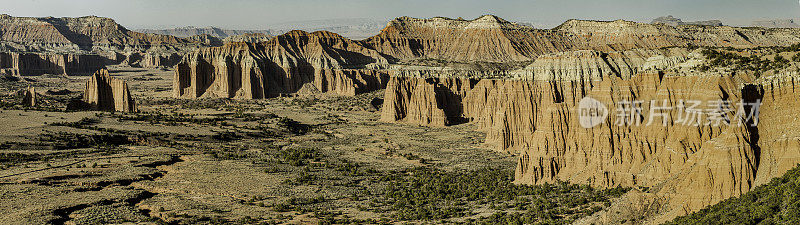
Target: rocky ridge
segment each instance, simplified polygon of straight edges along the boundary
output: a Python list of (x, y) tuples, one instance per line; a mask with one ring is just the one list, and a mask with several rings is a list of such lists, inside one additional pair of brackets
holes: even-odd
[(177, 67), (174, 89), (176, 97), (215, 97), (253, 99), (296, 93), (305, 83), (313, 83), (319, 91), (350, 95), (380, 89), (385, 86), (388, 74), (375, 66), (389, 63), (381, 54), (362, 45), (333, 33), (321, 31), (310, 33), (302, 31), (293, 31), (261, 43), (228, 43), (220, 47), (201, 49), (187, 55)]
[(718, 20), (697, 21), (687, 22), (682, 21), (682, 20), (671, 15), (667, 15), (669, 16), (663, 16), (655, 19), (650, 23), (655, 24), (660, 23), (670, 25), (672, 26), (689, 25), (714, 26), (723, 26), (722, 22)]
[(202, 27), (186, 26), (188, 27), (183, 27), (167, 29), (141, 29), (135, 30), (138, 32), (150, 34), (166, 35), (170, 36), (181, 37), (189, 37), (201, 35), (209, 35), (217, 38), (224, 39), (233, 36), (237, 36), (251, 34), (261, 34), (269, 36), (274, 32), (271, 30), (243, 30), (225, 29), (211, 26), (209, 27)]
[[(174, 55), (179, 55), (186, 51), (199, 47), (220, 44), (220, 39), (211, 39), (206, 36), (197, 36), (185, 39), (165, 35), (145, 34), (131, 31), (118, 24), (113, 19), (91, 16), (76, 18), (55, 18), (13, 17), (5, 14), (0, 16), (0, 52), (6, 57), (15, 57), (10, 55), (22, 55), (6, 61), (12, 63), (3, 63), (2, 68), (14, 69), (17, 75), (39, 75), (43, 73), (62, 74), (91, 74), (103, 66), (130, 62), (132, 66), (156, 67), (161, 66), (173, 67), (178, 60), (174, 59)], [(145, 59), (144, 63), (140, 61), (141, 56)], [(43, 70), (36, 68), (48, 68)]]
[(501, 62), (529, 61), (540, 55), (558, 52), (581, 50), (610, 51), (621, 51), (633, 49), (652, 49), (677, 46), (737, 47), (780, 46), (790, 45), (798, 40), (798, 30), (775, 30), (751, 28), (692, 26), (668, 26), (661, 24), (645, 24), (619, 20), (615, 21), (592, 21), (570, 20), (553, 29), (537, 29), (506, 21), (495, 16), (488, 15), (472, 20), (462, 20), (443, 18), (420, 19), (403, 17), (390, 21), (380, 34), (364, 40), (365, 44), (378, 51), (400, 60), (417, 59), (433, 59), (449, 61), (478, 61)]

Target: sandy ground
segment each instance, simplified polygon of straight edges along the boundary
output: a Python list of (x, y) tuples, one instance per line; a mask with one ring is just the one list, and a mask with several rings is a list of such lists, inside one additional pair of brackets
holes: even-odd
[[(514, 169), (515, 156), (483, 148), (483, 134), (476, 131), (470, 123), (444, 128), (433, 128), (376, 122), (380, 113), (368, 102), (382, 95), (378, 92), (351, 97), (323, 96), (253, 100), (176, 100), (170, 98), (173, 72), (169, 70), (111, 67), (112, 76), (127, 80), (141, 112), (137, 114), (98, 112), (59, 112), (66, 99), (79, 97), (87, 77), (46, 76), (28, 77), (25, 81), (1, 83), (5, 102), (14, 101), (16, 91), (30, 85), (36, 87), (44, 106), (38, 109), (25, 109), (14, 106), (0, 110), (0, 157), (0, 216), (5, 224), (83, 224), (135, 222), (140, 223), (208, 223), (237, 221), (243, 223), (280, 223), (299, 224), (317, 222), (319, 210), (335, 212), (339, 217), (387, 219), (391, 212), (379, 210), (363, 210), (371, 207), (372, 193), (380, 192), (386, 185), (375, 178), (382, 172), (427, 166), (448, 170), (472, 170), (485, 167)], [(293, 199), (325, 199), (319, 202), (302, 203), (303, 209), (278, 210), (276, 206)], [(294, 163), (279, 154), (308, 148), (315, 155)], [(283, 125), (286, 118), (297, 122), (305, 131), (293, 132)], [(341, 168), (348, 165), (356, 166), (362, 174), (346, 174)], [(72, 94), (56, 95), (45, 92), (68, 89)], [(149, 114), (152, 118), (136, 117)]]

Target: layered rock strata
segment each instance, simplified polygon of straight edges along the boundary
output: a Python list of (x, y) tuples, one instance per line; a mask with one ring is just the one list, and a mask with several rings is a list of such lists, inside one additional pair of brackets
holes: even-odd
[(10, 42), (44, 46), (50, 48), (59, 48), (90, 49), (95, 46), (122, 49), (128, 47), (145, 48), (157, 46), (176, 46), (184, 44), (192, 44), (188, 40), (165, 35), (146, 34), (130, 31), (118, 24), (113, 19), (91, 16), (76, 18), (58, 18), (48, 17), (44, 18), (24, 17), (14, 17), (7, 15), (0, 15), (0, 40)]
[(488, 15), (472, 20), (460, 20), (444, 18), (419, 19), (407, 17), (401, 17), (391, 21), (378, 35), (364, 40), (365, 44), (380, 52), (400, 60), (419, 59), (435, 59), (449, 61), (471, 61), (514, 62), (532, 60), (540, 55), (558, 52), (581, 50), (612, 51), (622, 51), (634, 49), (654, 49), (677, 46), (740, 47), (786, 46), (798, 42), (800, 34), (797, 30), (789, 30), (750, 28), (741, 28), (722, 26), (672, 26), (661, 24), (646, 24), (619, 20), (615, 21), (593, 21), (571, 20), (553, 29), (538, 29), (509, 22), (494, 16)]
[[(420, 76), (392, 77), (385, 93), (381, 121), (408, 123), (427, 126), (443, 126), (469, 120), (487, 134), (485, 144), (498, 150), (519, 154), (515, 183), (538, 184), (564, 181), (602, 187), (647, 187), (650, 193), (633, 197), (647, 199), (648, 205), (629, 205), (624, 207), (648, 210), (658, 204), (659, 212), (646, 219), (653, 223), (659, 223), (743, 193), (780, 175), (800, 162), (800, 133), (796, 132), (793, 118), (798, 116), (792, 107), (798, 95), (794, 90), (799, 78), (796, 73), (786, 73), (759, 79), (747, 74), (709, 72), (703, 73), (679, 68), (697, 65), (699, 54), (682, 49), (663, 49), (614, 52), (579, 51), (542, 55), (522, 71), (509, 71), (506, 78), (442, 77)], [(580, 114), (581, 102), (586, 96), (606, 105), (607, 117), (594, 127), (584, 128)], [(752, 103), (761, 102), (757, 126), (747, 126), (740, 116), (751, 109), (738, 103)], [(620, 115), (619, 107), (630, 104), (643, 114)], [(721, 110), (716, 116), (726, 118), (711, 124), (709, 110)], [(686, 109), (696, 101), (702, 104), (693, 111)], [(728, 105), (709, 106), (715, 102)], [(603, 223), (603, 220), (594, 220), (589, 223)]]
[(186, 56), (176, 68), (174, 89), (175, 97), (195, 98), (200, 97), (254, 99), (296, 93), (305, 83), (312, 83), (320, 92), (351, 95), (384, 88), (388, 79), (388, 73), (378, 67), (387, 64), (387, 60), (377, 52), (336, 34), (322, 31), (311, 33), (300, 31), (293, 31), (262, 43), (227, 43), (223, 46), (198, 50)]
[[(649, 187), (656, 197), (666, 199), (664, 212), (655, 221), (661, 221), (698, 210), (703, 207), (740, 194), (781, 174), (800, 162), (800, 148), (795, 143), (800, 139), (789, 118), (798, 115), (790, 109), (791, 101), (784, 100), (800, 97), (793, 90), (797, 78), (785, 78), (758, 84), (748, 84), (749, 76), (737, 76), (670, 74), (654, 71), (637, 73), (630, 78), (611, 76), (592, 81), (569, 80), (565, 81), (491, 79), (470, 80), (438, 78), (392, 78), (387, 89), (381, 117), (382, 121), (398, 121), (428, 126), (444, 126), (459, 120), (473, 120), (479, 129), (487, 133), (486, 144), (500, 150), (516, 152), (520, 155), (516, 175), (516, 184), (538, 184), (565, 181), (601, 187)], [(732, 119), (725, 121), (732, 125), (707, 124), (703, 117), (697, 126), (686, 124), (687, 114), (658, 108), (663, 105), (678, 107), (684, 99), (701, 101), (703, 105), (722, 100), (733, 103), (723, 117), (736, 118), (736, 104), (740, 102), (752, 102), (764, 96), (757, 127), (738, 126), (739, 120)], [(579, 113), (579, 103), (585, 97), (596, 99), (607, 106), (610, 114), (609, 118), (596, 127), (582, 128)], [(640, 101), (643, 113), (661, 113), (649, 126), (650, 118), (633, 118), (630, 125), (618, 126), (624, 119), (615, 115), (617, 105)]]
[(11, 74), (23, 76), (48, 74), (63, 75), (83, 75), (90, 74), (99, 69), (104, 67), (109, 64), (108, 59), (98, 55), (70, 54), (44, 53), (14, 53), (0, 53), (0, 70), (5, 70), (7, 74)]
[(221, 45), (221, 40), (207, 35), (184, 38), (177, 38), (172, 36), (140, 33), (128, 30), (111, 19), (91, 16), (76, 18), (51, 18), (15, 17), (0, 14), (0, 68), (8, 73), (14, 72), (21, 75), (62, 74), (90, 74), (108, 65), (123, 63), (133, 66), (150, 67), (172, 67), (177, 63), (184, 52), (203, 46)]
[(166, 67), (173, 67), (179, 63), (182, 57), (176, 53), (166, 53), (162, 54), (156, 53), (133, 53), (128, 55), (122, 63), (128, 65), (135, 67), (153, 68)]
[(83, 97), (83, 102), (87, 110), (111, 111), (126, 112), (133, 112), (137, 110), (135, 102), (130, 94), (127, 84), (124, 80), (114, 78), (110, 76), (109, 71), (105, 69), (101, 69), (94, 74), (92, 76), (87, 82)]

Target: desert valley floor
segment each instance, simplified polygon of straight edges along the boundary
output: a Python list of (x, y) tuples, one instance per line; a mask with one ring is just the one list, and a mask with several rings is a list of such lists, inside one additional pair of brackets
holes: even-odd
[[(490, 150), (482, 146), (484, 135), (468, 123), (442, 128), (435, 128), (378, 122), (381, 92), (361, 94), (354, 97), (325, 96), (283, 97), (260, 100), (178, 100), (170, 98), (173, 71), (112, 66), (111, 74), (128, 82), (132, 93), (139, 101), (139, 113), (81, 112), (56, 112), (7, 108), (0, 111), (0, 124), (6, 127), (0, 132), (3, 148), (0, 171), (0, 213), (6, 222), (23, 224), (48, 222), (78, 224), (137, 222), (171, 222), (175, 223), (226, 222), (303, 223), (325, 221), (389, 222), (408, 221), (473, 222), (499, 212), (524, 213), (529, 206), (514, 205), (518, 203), (571, 201), (578, 195), (582, 201), (541, 216), (557, 221), (598, 210), (608, 198), (588, 188), (565, 185), (553, 185), (546, 188), (563, 189), (565, 193), (550, 193), (550, 198), (532, 188), (510, 187), (517, 158), (513, 155)], [(40, 90), (53, 90), (43, 101), (52, 101), (78, 94), (88, 77), (42, 75), (27, 77), (23, 83), (3, 83), (3, 96), (14, 97), (19, 85), (31, 85)], [(391, 194), (413, 194), (426, 191), (418, 187), (433, 181), (441, 182), (441, 186), (410, 200), (423, 202), (395, 203)], [(450, 193), (450, 188), (471, 187)]]

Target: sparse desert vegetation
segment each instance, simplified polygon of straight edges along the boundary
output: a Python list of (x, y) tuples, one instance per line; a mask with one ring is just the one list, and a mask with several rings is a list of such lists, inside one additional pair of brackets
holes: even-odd
[[(352, 97), (329, 96), (287, 97), (262, 100), (192, 100), (149, 97), (139, 103), (140, 111), (133, 113), (84, 112), (26, 110), (13, 104), (0, 111), (0, 116), (10, 128), (2, 145), (0, 178), (13, 183), (32, 178), (34, 183), (5, 186), (5, 191), (19, 191), (22, 196), (26, 186), (47, 190), (58, 187), (79, 190), (74, 196), (92, 195), (98, 200), (68, 207), (46, 202), (39, 203), (53, 209), (54, 214), (43, 215), (24, 207), (18, 210), (27, 219), (40, 217), (42, 222), (86, 224), (100, 223), (153, 222), (176, 224), (212, 223), (275, 224), (279, 223), (364, 224), (409, 222), (494, 224), (499, 223), (567, 223), (603, 207), (626, 189), (597, 190), (584, 186), (564, 184), (529, 186), (512, 185), (514, 156), (483, 148), (479, 140), (483, 134), (474, 131), (470, 124), (446, 128), (432, 128), (376, 122), (378, 114), (374, 101), (382, 97), (382, 92), (372, 92)], [(153, 80), (170, 79), (166, 73), (124, 72), (122, 77), (136, 85)], [(4, 199), (6, 206), (22, 204), (25, 198)], [(66, 98), (50, 102), (62, 108), (70, 100)], [(36, 127), (41, 128), (35, 132), (22, 132)], [(24, 119), (33, 123), (17, 124)]]

